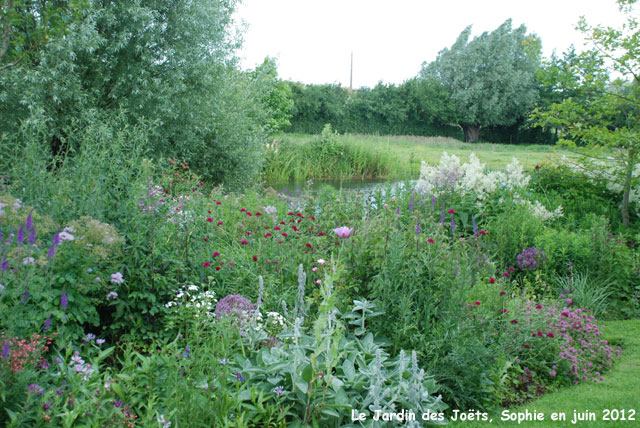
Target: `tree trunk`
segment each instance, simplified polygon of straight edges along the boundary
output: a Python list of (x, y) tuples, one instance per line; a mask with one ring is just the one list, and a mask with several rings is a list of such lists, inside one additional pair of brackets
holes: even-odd
[(464, 135), (464, 141), (470, 143), (477, 141), (477, 140), (479, 136), (480, 126), (476, 125), (461, 125)]

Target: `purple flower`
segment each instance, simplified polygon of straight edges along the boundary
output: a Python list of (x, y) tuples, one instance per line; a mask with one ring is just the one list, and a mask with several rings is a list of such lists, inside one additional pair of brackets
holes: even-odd
[(2, 227), (0, 225), (0, 243), (2, 243), (2, 239), (3, 235)]
[(478, 227), (474, 216), (472, 216), (472, 221), (473, 233), (475, 237), (478, 233)]
[(49, 249), (47, 255), (48, 258), (51, 259), (54, 257), (55, 251), (55, 244), (52, 244)]
[(68, 304), (68, 298), (66, 294), (66, 290), (63, 290), (60, 301), (61, 305), (65, 310)]
[(417, 220), (416, 227), (416, 235), (418, 235), (419, 236), (421, 231), (420, 226), (420, 222), (421, 221)]
[(95, 341), (97, 345), (100, 345), (105, 343), (105, 339), (99, 338), (100, 339), (96, 339), (96, 341)]
[(28, 291), (29, 290), (26, 290), (23, 295), (22, 298), (22, 304), (25, 305), (30, 295)]
[(400, 206), (398, 206), (396, 212), (396, 214), (399, 214), (400, 212)]
[(31, 230), (29, 234), (28, 241), (30, 244), (34, 244), (36, 239), (36, 233), (35, 229), (31, 229)]
[(27, 230), (31, 230), (33, 226), (32, 221), (32, 216), (33, 208), (29, 213), (26, 220), (25, 226)]
[(10, 344), (8, 340), (4, 342), (4, 343), (2, 351), (1, 358), (5, 359), (8, 358), (10, 349)]
[(408, 207), (410, 213), (411, 212), (413, 211), (413, 195), (410, 199)]
[(443, 207), (440, 217), (440, 219), (439, 223), (442, 225), (444, 224), (445, 218), (445, 208)]
[(46, 411), (50, 409), (53, 403), (50, 401), (48, 401), (43, 404), (43, 410)]
[(21, 226), (17, 233), (16, 238), (17, 243), (20, 245), (24, 242), (24, 231), (23, 226)]
[(435, 207), (436, 205), (436, 198), (434, 197), (432, 197), (432, 207)]
[(43, 333), (47, 333), (45, 332), (50, 328), (52, 323), (51, 320), (51, 313), (50, 313), (44, 324), (43, 329)]
[(0, 266), (0, 270), (4, 271), (8, 270), (8, 265), (7, 258), (6, 253), (3, 259), (2, 264)]
[(44, 389), (39, 386), (41, 385), (33, 383), (35, 384), (29, 384), (28, 386), (28, 390), (38, 395), (42, 395), (44, 393)]
[(345, 226), (342, 227), (334, 229), (333, 230), (337, 235), (340, 238), (349, 238), (351, 233), (353, 229)]
[(59, 245), (61, 243), (61, 239), (59, 233), (56, 233), (53, 238), (53, 245)]
[(185, 346), (185, 351), (184, 356), (185, 358), (189, 358), (190, 356), (190, 351), (191, 353), (190, 346), (188, 345)]
[(451, 231), (452, 235), (455, 234), (456, 224), (455, 225), (455, 220), (452, 214), (451, 221)]
[(233, 294), (226, 296), (216, 303), (215, 315), (218, 319), (223, 316), (233, 316), (240, 319), (245, 319), (249, 317), (254, 309), (255, 306), (246, 298), (240, 295)]
[(522, 270), (533, 271), (539, 268), (542, 263), (546, 260), (545, 253), (533, 247), (523, 250), (517, 257), (517, 264)]
[(277, 396), (279, 396), (286, 392), (282, 386), (278, 386), (273, 389), (273, 393)]
[(237, 372), (234, 377), (234, 381), (241, 382), (245, 380), (245, 379), (240, 372)]
[(120, 399), (118, 401), (113, 403), (114, 407), (117, 407), (118, 408), (122, 406), (123, 405), (123, 401), (124, 400)]

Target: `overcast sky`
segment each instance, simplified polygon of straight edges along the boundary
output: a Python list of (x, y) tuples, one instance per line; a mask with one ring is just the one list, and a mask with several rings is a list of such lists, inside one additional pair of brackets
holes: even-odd
[(353, 51), (353, 87), (374, 86), (380, 81), (387, 83), (401, 83), (417, 74), (423, 61), (432, 62), (440, 50), (453, 44), (459, 34), (468, 24), (473, 26), (473, 36), (495, 29), (508, 18), (512, 18), (514, 27), (524, 24), (529, 32), (537, 34), (542, 40), (543, 54), (548, 57), (555, 48), (560, 54), (573, 43), (580, 50), (583, 46), (583, 36), (573, 28), (583, 14), (591, 24), (618, 25), (624, 21), (614, 0), (335, 0), (243, 0), (236, 13), (236, 20), (245, 22), (244, 45), (239, 54), (243, 68), (253, 68), (268, 56), (277, 58), (279, 75), (283, 79), (309, 83), (336, 83), (349, 87), (350, 56)]

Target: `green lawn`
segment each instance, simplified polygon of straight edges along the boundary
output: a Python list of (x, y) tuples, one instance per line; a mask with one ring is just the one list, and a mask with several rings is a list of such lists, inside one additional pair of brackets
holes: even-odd
[[(527, 168), (556, 159), (563, 155), (570, 157), (575, 155), (571, 152), (554, 146), (544, 145), (520, 144), (466, 143), (451, 138), (443, 137), (395, 136), (351, 135), (340, 135), (340, 140), (350, 144), (365, 145), (374, 149), (389, 152), (398, 157), (405, 166), (409, 164), (412, 175), (417, 176), (421, 161), (424, 160), (432, 164), (438, 163), (442, 152), (446, 151), (459, 157), (465, 162), (468, 158), (469, 154), (473, 152), (489, 167), (495, 169), (504, 168), (515, 156)], [(311, 140), (317, 136), (304, 134), (286, 134), (280, 137), (289, 141), (302, 144)]]
[[(605, 374), (605, 383), (587, 383), (567, 388), (543, 396), (539, 399), (526, 405), (513, 409), (509, 411), (523, 413), (527, 410), (531, 412), (543, 413), (545, 417), (544, 421), (523, 422), (519, 425), (513, 421), (501, 421), (501, 411), (488, 414), (494, 421), (481, 423), (461, 422), (451, 423), (452, 427), (492, 427), (496, 426), (509, 427), (515, 426), (540, 428), (553, 427), (601, 427), (606, 428), (629, 427), (640, 427), (640, 319), (624, 321), (609, 321), (603, 337), (616, 347), (622, 347), (623, 351), (610, 372)], [(629, 410), (635, 410), (635, 421), (604, 421), (603, 417), (605, 409), (623, 411), (629, 416)], [(572, 424), (574, 410), (580, 413), (586, 411), (595, 413), (596, 421), (582, 421)], [(566, 421), (552, 421), (550, 416), (553, 412), (566, 414)]]

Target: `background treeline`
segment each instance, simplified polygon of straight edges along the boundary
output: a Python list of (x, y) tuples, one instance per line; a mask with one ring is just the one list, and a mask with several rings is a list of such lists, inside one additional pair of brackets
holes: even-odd
[[(284, 129), (288, 132), (317, 134), (321, 132), (325, 124), (330, 123), (336, 132), (347, 133), (389, 135), (445, 136), (463, 140), (463, 131), (456, 123), (455, 108), (452, 103), (448, 91), (434, 79), (412, 78), (399, 85), (380, 83), (373, 88), (364, 87), (353, 91), (336, 84), (327, 84), (317, 85), (294, 82), (285, 82), (290, 88), (294, 106), (291, 113), (290, 125)], [(533, 128), (526, 122), (526, 117), (523, 117), (511, 126), (488, 126), (480, 129), (480, 140), (498, 143), (554, 144), (556, 139), (554, 134), (541, 128)]]

